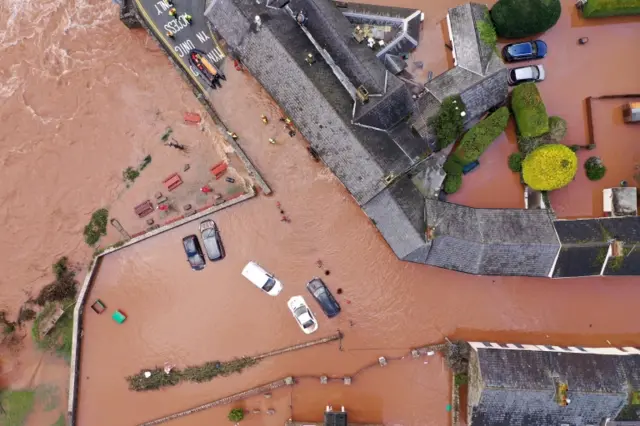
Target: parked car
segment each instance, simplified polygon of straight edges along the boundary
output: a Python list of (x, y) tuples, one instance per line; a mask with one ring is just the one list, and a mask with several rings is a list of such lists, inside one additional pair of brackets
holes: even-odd
[(510, 69), (508, 75), (508, 81), (509, 85), (514, 86), (522, 83), (529, 82), (534, 82), (543, 81), (545, 78), (545, 71), (542, 65), (530, 65), (532, 66), (527, 66), (515, 68)]
[(320, 278), (315, 277), (307, 283), (307, 289), (315, 299), (322, 309), (328, 318), (332, 318), (339, 314), (341, 310), (340, 306), (325, 284)]
[(259, 288), (272, 296), (277, 296), (282, 291), (283, 287), (282, 283), (272, 275), (255, 262), (251, 261), (243, 268), (242, 275)]
[(190, 235), (185, 237), (184, 237), (182, 241), (185, 252), (187, 256), (187, 259), (192, 269), (196, 271), (201, 270), (205, 267), (205, 261), (202, 249), (196, 235)]
[(310, 334), (316, 331), (318, 327), (318, 324), (313, 314), (302, 296), (293, 296), (287, 303), (290, 310), (304, 333)]
[(547, 46), (545, 42), (540, 40), (532, 40), (534, 41), (529, 41), (509, 44), (504, 47), (502, 51), (503, 57), (505, 61), (510, 62), (539, 59), (544, 58), (547, 53)]
[(201, 222), (199, 227), (207, 256), (210, 261), (215, 261), (223, 259), (225, 255), (224, 249), (216, 223), (210, 219)]

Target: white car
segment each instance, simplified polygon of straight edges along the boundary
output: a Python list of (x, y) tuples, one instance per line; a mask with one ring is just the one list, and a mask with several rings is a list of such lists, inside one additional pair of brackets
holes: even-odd
[(545, 80), (545, 71), (543, 65), (529, 65), (531, 66), (526, 66), (515, 68), (510, 69), (508, 73), (508, 84), (512, 86), (527, 82), (537, 82)]
[(303, 332), (307, 334), (310, 334), (314, 332), (318, 329), (318, 324), (316, 319), (302, 296), (293, 296), (287, 303), (290, 310)]
[(242, 275), (259, 288), (271, 296), (277, 296), (282, 291), (283, 287), (282, 283), (272, 275), (255, 262), (251, 261), (242, 269)]

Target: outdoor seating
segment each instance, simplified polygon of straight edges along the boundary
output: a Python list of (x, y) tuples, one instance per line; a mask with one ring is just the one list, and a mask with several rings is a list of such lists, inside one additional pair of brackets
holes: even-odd
[(212, 167), (211, 169), (211, 173), (215, 176), (216, 180), (221, 178), (226, 171), (228, 167), (227, 163), (225, 162), (220, 162)]
[(134, 210), (137, 216), (141, 218), (146, 216), (154, 211), (153, 205), (150, 200), (146, 200), (135, 207)]
[(183, 182), (178, 173), (173, 173), (173, 174), (166, 178), (163, 182), (166, 187), (169, 191), (171, 191), (175, 189), (183, 183)]

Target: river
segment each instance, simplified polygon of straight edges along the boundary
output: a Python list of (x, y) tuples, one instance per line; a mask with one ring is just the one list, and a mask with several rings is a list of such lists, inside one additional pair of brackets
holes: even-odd
[[(398, 261), (343, 187), (327, 169), (309, 159), (303, 140), (262, 125), (258, 118), (264, 112), (277, 121), (277, 109), (251, 78), (229, 72), (228, 88), (242, 88), (248, 95), (243, 98), (230, 90), (220, 91), (214, 101), (227, 104), (223, 118), (241, 137), (240, 142), (275, 191), (273, 198), (261, 197), (216, 215), (229, 251), (221, 277), (227, 292), (209, 308), (234, 317), (232, 300), (257, 317), (272, 316), (288, 324), (275, 331), (262, 323), (250, 332), (251, 339), (234, 338), (245, 332), (234, 328), (216, 328), (213, 339), (194, 348), (204, 328), (187, 329), (164, 318), (161, 328), (149, 318), (169, 307), (187, 286), (198, 286), (201, 292), (189, 296), (209, 300), (221, 296), (215, 285), (186, 271), (189, 282), (184, 282), (185, 263), (170, 233), (153, 242), (150, 253), (128, 248), (105, 263), (103, 279), (112, 285), (110, 303), (118, 303), (117, 287), (134, 281), (138, 298), (129, 306), (141, 319), (130, 328), (163, 338), (134, 344), (121, 364), (113, 361), (123, 334), (105, 325), (98, 343), (87, 351), (87, 362), (94, 365), (112, 350), (111, 364), (93, 367), (111, 387), (100, 386), (96, 372), (88, 373), (87, 405), (81, 405), (82, 424), (129, 424), (290, 374), (348, 374), (384, 355), (394, 356), (415, 345), (439, 341), (445, 336), (468, 339), (534, 343), (602, 345), (640, 345), (634, 314), (640, 290), (637, 278), (596, 278), (556, 281), (522, 278), (476, 277)], [(0, 117), (1, 209), (0, 270), (7, 271), (0, 280), (1, 308), (14, 314), (26, 298), (50, 280), (50, 265), (63, 254), (86, 266), (92, 251), (82, 242), (82, 229), (92, 211), (117, 199), (123, 188), (121, 169), (158, 141), (150, 137), (157, 111), (176, 116), (199, 105), (169, 65), (166, 58), (144, 31), (130, 31), (118, 22), (116, 6), (98, 1), (38, 1), (2, 0), (0, 30)], [(278, 308), (239, 277), (238, 270), (249, 259), (257, 259), (285, 281), (285, 296), (304, 293), (303, 283), (320, 271), (315, 264), (320, 258), (332, 273), (326, 279), (331, 288), (342, 287), (345, 312), (335, 323), (346, 332), (344, 353), (328, 346), (266, 362), (243, 375), (206, 385), (189, 385), (156, 394), (128, 396), (121, 377), (169, 357), (185, 365), (210, 359), (260, 351), (299, 341), (304, 337), (281, 302)], [(549, 80), (540, 87), (550, 113), (564, 116), (570, 122), (569, 137), (579, 143), (584, 129), (580, 102), (586, 95), (639, 92), (638, 58), (623, 60), (640, 31), (637, 19), (584, 27), (576, 21), (570, 0), (566, 0), (560, 23), (544, 37), (551, 46), (564, 46), (549, 57)], [(325, 403), (345, 404), (357, 419), (407, 425), (445, 425), (449, 389), (447, 372), (436, 361), (368, 372), (351, 388), (302, 384), (292, 395), (294, 418), (318, 419)], [(13, 387), (52, 385), (67, 389), (67, 366), (25, 344), (20, 352), (4, 350), (0, 385)], [(443, 48), (430, 60), (428, 46), (442, 44), (441, 20), (456, 0), (396, 2), (398, 6), (422, 8), (426, 16), (418, 59), (425, 55), (436, 75), (445, 68)], [(181, 286), (179, 293), (153, 291), (147, 304), (141, 296), (158, 281), (143, 260), (152, 255)], [(473, 195), (483, 207), (511, 207), (512, 199), (501, 201), (493, 186), (478, 187)], [(252, 419), (249, 424), (282, 424), (290, 399), (281, 392), (273, 394), (277, 417)], [(63, 391), (56, 412), (37, 411), (29, 420), (30, 425), (50, 424), (65, 410)], [(189, 425), (220, 419), (228, 409), (220, 408), (175, 423)], [(561, 70), (565, 54), (586, 73), (578, 78)], [(637, 160), (638, 150), (625, 142), (630, 155), (618, 157), (623, 165)], [(275, 201), (280, 201), (293, 223), (280, 223)], [(572, 46), (568, 40), (587, 35), (592, 41), (585, 47)], [(334, 331), (334, 324), (320, 317), (321, 332)], [(578, 203), (558, 200), (561, 212)], [(570, 196), (580, 200), (580, 189), (571, 189)], [(280, 144), (274, 146), (266, 142), (273, 134)], [(589, 201), (580, 209), (593, 213)], [(571, 49), (591, 49), (589, 55)], [(602, 61), (586, 60), (604, 54)]]

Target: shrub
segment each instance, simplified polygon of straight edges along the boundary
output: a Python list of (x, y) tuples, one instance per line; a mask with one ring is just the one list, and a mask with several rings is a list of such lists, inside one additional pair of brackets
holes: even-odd
[(43, 336), (40, 333), (43, 321), (48, 321), (55, 312), (59, 304), (55, 303), (47, 303), (44, 308), (36, 317), (32, 327), (32, 337), (39, 348), (49, 351), (54, 351), (65, 360), (69, 361), (71, 357), (73, 329), (73, 311), (74, 304), (72, 300), (64, 300), (62, 303), (64, 309), (64, 313), (57, 321), (53, 329)]
[(132, 167), (127, 167), (123, 172), (123, 178), (125, 182), (133, 182), (140, 174), (138, 170), (136, 170)]
[(431, 119), (429, 124), (434, 128), (438, 148), (442, 149), (454, 143), (460, 136), (463, 132), (464, 128), (464, 116), (460, 114), (466, 113), (464, 104), (459, 96), (452, 96), (445, 99), (441, 105), (436, 115)]
[(468, 374), (466, 373), (459, 373), (454, 375), (454, 384), (457, 386), (465, 385), (468, 384)]
[(85, 227), (83, 233), (85, 238), (85, 242), (89, 245), (92, 246), (96, 244), (100, 238), (102, 236), (106, 235), (106, 230), (108, 218), (108, 210), (103, 208), (98, 210), (93, 213), (90, 222)]
[(462, 164), (467, 164), (477, 160), (486, 149), (505, 129), (507, 125), (509, 116), (509, 112), (506, 107), (502, 107), (478, 123), (464, 135), (456, 151), (456, 155), (460, 160)]
[(31, 390), (17, 390), (15, 391), (2, 391), (0, 394), (0, 406), (3, 410), (0, 410), (0, 418), (2, 426), (23, 426), (25, 423), (35, 403), (35, 392)]
[(463, 170), (463, 165), (458, 157), (454, 154), (451, 154), (447, 160), (444, 164), (443, 169), (449, 174), (454, 174), (461, 175)]
[(522, 154), (520, 153), (514, 153), (509, 156), (508, 163), (509, 168), (514, 172), (520, 172), (522, 169)]
[(244, 412), (241, 408), (235, 408), (230, 411), (228, 415), (228, 419), (233, 422), (239, 422), (243, 420), (244, 418)]
[(559, 0), (499, 0), (492, 8), (490, 14), (498, 35), (505, 38), (517, 38), (526, 37), (546, 31), (556, 24), (561, 14), (561, 4)]
[(496, 46), (497, 42), (497, 37), (496, 30), (491, 19), (488, 9), (486, 9), (485, 15), (483, 20), (478, 20), (477, 23), (478, 32), (480, 39), (485, 45), (489, 47), (493, 50), (498, 54)]
[(587, 176), (589, 180), (596, 181), (602, 179), (606, 173), (606, 168), (599, 157), (594, 156), (587, 159), (584, 164), (585, 171)]
[(445, 179), (444, 184), (444, 191), (448, 194), (452, 194), (456, 192), (460, 189), (462, 182), (462, 175), (458, 174), (448, 174)]
[(67, 299), (75, 299), (77, 288), (77, 282), (75, 279), (75, 273), (69, 269), (67, 263), (68, 261), (66, 257), (61, 257), (53, 266), (53, 270), (56, 277), (55, 281), (43, 287), (34, 301), (37, 305), (44, 306), (46, 302), (50, 302), (59, 301)]
[(550, 144), (541, 146), (529, 154), (522, 163), (523, 178), (526, 184), (535, 190), (544, 191), (548, 191), (558, 189), (565, 186), (570, 183), (575, 176), (577, 169), (577, 155), (567, 147), (559, 144)]
[(631, 15), (640, 15), (640, 0), (589, 0), (582, 10), (582, 15), (586, 18), (592, 18)]
[(514, 88), (512, 92), (511, 105), (520, 136), (527, 137), (537, 137), (549, 132), (549, 120), (544, 103), (543, 103), (535, 83), (524, 83)]
[(549, 132), (537, 137), (528, 137), (518, 136), (518, 146), (520, 151), (525, 155), (527, 155), (541, 145), (553, 143), (560, 143), (566, 135), (567, 127), (566, 121), (560, 117), (556, 116), (551, 116), (548, 121), (549, 125)]

